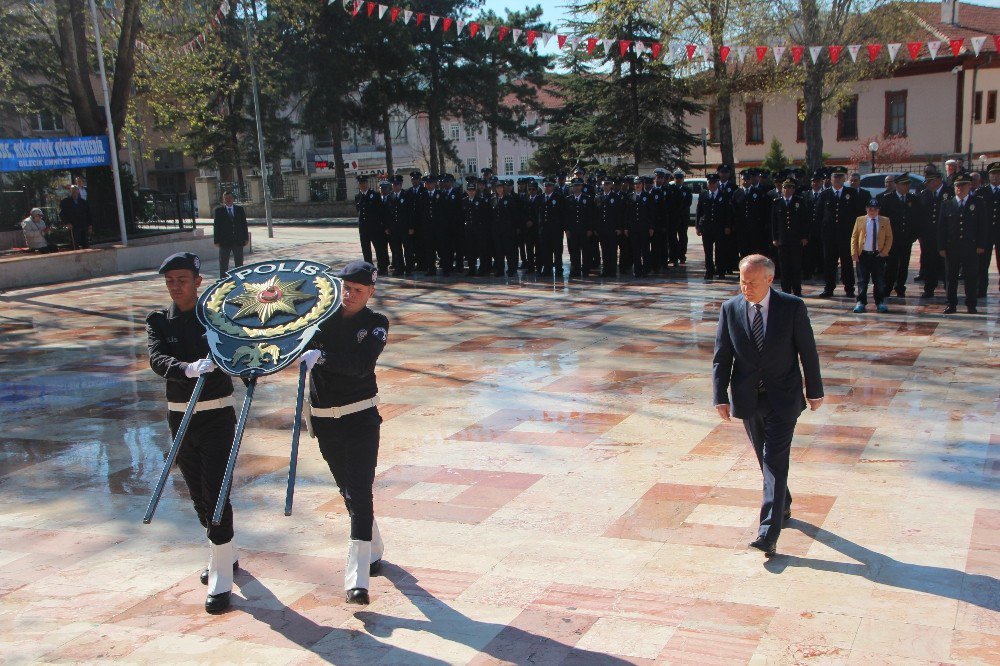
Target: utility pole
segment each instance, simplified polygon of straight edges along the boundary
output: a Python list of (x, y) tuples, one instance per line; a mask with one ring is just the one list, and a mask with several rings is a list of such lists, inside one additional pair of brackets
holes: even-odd
[[(266, 221), (269, 239), (274, 237), (270, 191), (267, 176), (264, 137), (263, 133), (259, 97), (259, 92), (253, 53), (253, 40), (250, 28), (250, 23), (244, 15), (248, 62), (251, 75), (252, 91), (258, 142), (259, 156)], [(255, 0), (247, 0), (255, 28), (256, 30), (257, 16)]]

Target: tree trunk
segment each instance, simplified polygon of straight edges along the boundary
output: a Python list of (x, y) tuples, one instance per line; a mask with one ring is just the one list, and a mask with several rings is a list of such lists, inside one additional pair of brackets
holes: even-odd
[(496, 125), (487, 122), (487, 132), (491, 150), (490, 161), (491, 159), (490, 167), (493, 171), (494, 174), (498, 174), (498, 133)]
[(89, 62), (86, 25), (88, 21), (82, 0), (58, 0), (55, 4), (58, 36), (63, 46), (59, 51), (59, 56), (66, 82), (66, 86), (76, 119), (83, 134), (93, 136), (102, 134), (105, 124), (101, 116), (90, 78), (91, 70)]
[(117, 53), (114, 65), (114, 79), (110, 94), (110, 105), (113, 125), (116, 129), (115, 138), (119, 148), (122, 146), (121, 129), (125, 127), (130, 95), (132, 90), (135, 68), (135, 47), (141, 27), (140, 16), (140, 0), (124, 0), (121, 17), (121, 32), (118, 40)]
[(438, 132), (440, 128), (440, 118), (436, 103), (429, 104), (428, 115), (429, 156), (430, 161), (429, 166), (430, 173), (435, 174), (439, 173), (438, 148)]
[(726, 63), (722, 61), (721, 54), (717, 46), (725, 43), (726, 19), (724, 9), (718, 1), (712, 1), (709, 6), (711, 43), (717, 47), (713, 49), (713, 73), (716, 89), (716, 98), (717, 104), (716, 113), (719, 129), (717, 139), (720, 145), (722, 162), (735, 167), (735, 154), (732, 128), (731, 109), (732, 96), (731, 91), (731, 83)]
[(331, 127), (333, 150), (335, 165), (336, 193), (335, 201), (344, 201), (347, 199), (346, 184), (346, 174), (344, 166), (343, 153), (343, 125), (342, 120), (338, 115), (332, 120)]
[(814, 65), (807, 70), (803, 91), (804, 109), (804, 137), (806, 144), (806, 163), (809, 170), (813, 171), (823, 166), (822, 104), (822, 95), (824, 74), (822, 66)]
[(634, 58), (630, 58), (629, 65), (629, 75), (628, 79), (631, 125), (631, 131), (633, 134), (633, 144), (632, 149), (636, 172), (638, 173), (642, 156), (642, 132), (639, 114), (638, 85), (637, 79), (636, 64)]
[(390, 112), (387, 108), (382, 114), (382, 133), (385, 146), (385, 154), (386, 172), (387, 176), (391, 178), (394, 174), (393, 139), (391, 132), (390, 116)]

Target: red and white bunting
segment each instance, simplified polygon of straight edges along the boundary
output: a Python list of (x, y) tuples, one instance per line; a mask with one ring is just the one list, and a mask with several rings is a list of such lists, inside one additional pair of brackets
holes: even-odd
[(888, 54), (891, 62), (895, 62), (898, 53), (902, 45), (901, 43), (891, 43), (886, 45)]
[(796, 65), (800, 63), (805, 51), (805, 47), (796, 45), (791, 48), (793, 61)]
[(868, 44), (867, 49), (870, 63), (875, 61), (882, 47), (882, 44)]
[(933, 40), (926, 43), (929, 51), (931, 55), (932, 60), (936, 59), (936, 58), (941, 46), (941, 41), (937, 40)]
[(822, 52), (822, 46), (810, 46), (809, 51), (813, 64), (816, 64), (820, 55)]
[(832, 63), (836, 64), (839, 60), (840, 55), (843, 47), (840, 45), (830, 45), (828, 48), (829, 53)]
[(976, 37), (972, 37), (970, 41), (971, 41), (975, 55), (978, 57), (983, 46), (986, 40), (986, 36), (978, 36)]
[(850, 55), (853, 62), (857, 62), (857, 57), (861, 49), (861, 45), (857, 44), (848, 45), (848, 50)]
[(741, 64), (745, 63), (746, 58), (749, 53), (749, 46), (737, 46), (736, 51), (738, 59)]
[(781, 59), (787, 47), (781, 46), (773, 46), (772, 51), (776, 64), (780, 64)]
[(404, 10), (403, 15), (403, 19), (404, 25), (408, 24), (414, 14), (414, 12), (410, 10)]
[(516, 28), (511, 31), (512, 41), (513, 43), (517, 43), (522, 33), (522, 29), (516, 29)]
[(614, 43), (614, 41), (610, 39), (602, 39), (602, 45), (605, 52), (605, 56), (609, 56), (612, 47)]
[(460, 19), (456, 19), (455, 23), (456, 27), (456, 36), (460, 36), (466, 24), (466, 22)]
[(388, 6), (387, 5), (379, 4), (378, 7), (378, 15), (379, 19), (382, 19), (388, 10)]
[(949, 44), (953, 55), (957, 57), (963, 49), (964, 39), (960, 38), (950, 40)]
[(430, 30), (433, 31), (437, 24), (440, 19), (441, 18), (435, 15), (429, 15), (429, 22)]
[(491, 36), (494, 30), (495, 26), (491, 24), (482, 24), (481, 27), (482, 33), (485, 39), (490, 39)]
[(449, 17), (444, 17), (442, 20), (442, 32), (448, 32), (453, 22), (453, 19)]

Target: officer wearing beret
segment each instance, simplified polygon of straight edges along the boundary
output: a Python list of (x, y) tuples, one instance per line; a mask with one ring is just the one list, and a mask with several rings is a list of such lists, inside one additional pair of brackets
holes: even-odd
[(797, 182), (788, 178), (782, 185), (782, 196), (773, 202), (771, 209), (770, 229), (773, 247), (777, 248), (777, 254), (781, 267), (781, 288), (783, 292), (801, 296), (801, 287), (802, 275), (801, 270), (803, 249), (808, 243), (808, 232), (807, 209), (800, 197), (796, 195)]
[(208, 596), (205, 603), (206, 611), (213, 614), (225, 611), (229, 606), (234, 572), (238, 566), (234, 543), (233, 512), (227, 496), (220, 526), (212, 526), (211, 521), (221, 489), (235, 432), (236, 418), (232, 403), (233, 384), (229, 376), (217, 368), (210, 358), (205, 329), (194, 314), (201, 282), (199, 256), (183, 252), (166, 257), (159, 269), (172, 302), (168, 308), (151, 312), (146, 318), (147, 342), (150, 366), (155, 373), (165, 378), (169, 428), (175, 437), (199, 375), (206, 375), (206, 380), (176, 459), (186, 484), (200, 523), (207, 530), (210, 552), (208, 569), (201, 575), (202, 583), (208, 585)]
[(989, 278), (989, 271), (991, 260), (995, 255), (998, 272), (1000, 269), (1000, 162), (993, 162), (988, 167), (989, 184), (984, 185), (977, 190), (977, 194), (986, 202), (989, 227), (988, 243), (985, 252), (980, 255), (979, 274), (979, 298), (986, 298)]
[(349, 515), (351, 524), (344, 584), (348, 603), (365, 605), (369, 603), (369, 577), (380, 569), (384, 547), (374, 515), (373, 488), (379, 450), (381, 417), (377, 408), (379, 401), (375, 370), (378, 358), (387, 344), (389, 323), (385, 316), (370, 309), (367, 303), (375, 291), (377, 269), (368, 262), (352, 260), (337, 274), (343, 281), (343, 299), (341, 308), (322, 324), (299, 361), (310, 369), (310, 393), (309, 418), (322, 455), (332, 473)]
[(957, 312), (957, 294), (959, 273), (964, 273), (965, 289), (965, 303), (970, 314), (977, 314), (979, 255), (984, 253), (991, 244), (988, 211), (985, 201), (971, 192), (971, 176), (966, 172), (958, 172), (954, 178), (955, 196), (943, 203), (940, 210), (938, 228), (938, 244), (940, 255), (945, 259), (946, 273), (947, 306), (943, 313), (950, 314)]
[(707, 177), (708, 191), (702, 193), (699, 197), (696, 216), (696, 230), (698, 235), (702, 237), (706, 266), (705, 279), (710, 281), (714, 277), (725, 278), (729, 257), (729, 244), (727, 240), (732, 234), (732, 209), (730, 197), (720, 186), (720, 178), (718, 174), (709, 174)]
[(567, 209), (563, 197), (557, 188), (555, 178), (546, 178), (543, 182), (543, 192), (537, 215), (538, 225), (538, 277), (552, 277), (554, 271), (557, 276), (563, 276), (563, 248), (564, 214)]
[(919, 195), (924, 215), (920, 233), (920, 271), (924, 282), (922, 298), (933, 297), (939, 281), (944, 279), (944, 262), (939, 253), (937, 242), (940, 210), (943, 203), (954, 196), (954, 189), (943, 182), (943, 176), (939, 170), (931, 164), (924, 170), (925, 188)]
[(824, 192), (820, 201), (822, 212), (821, 229), (824, 251), (824, 273), (825, 287), (820, 296), (824, 298), (832, 297), (836, 283), (838, 262), (846, 296), (855, 298), (855, 277), (850, 245), (855, 219), (864, 212), (864, 204), (858, 191), (845, 185), (847, 171), (846, 167), (833, 167), (831, 175), (832, 187)]
[(355, 204), (358, 215), (359, 231), (362, 254), (370, 264), (373, 258), (372, 247), (374, 246), (376, 257), (381, 270), (387, 271), (389, 262), (388, 253), (388, 235), (383, 216), (380, 210), (381, 200), (380, 195), (369, 188), (368, 176), (356, 175), (359, 190), (355, 198)]

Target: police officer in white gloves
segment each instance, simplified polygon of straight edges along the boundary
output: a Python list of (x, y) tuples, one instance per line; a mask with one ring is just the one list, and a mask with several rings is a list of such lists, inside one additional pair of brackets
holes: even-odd
[(184, 252), (166, 257), (158, 271), (163, 275), (172, 303), (167, 309), (153, 311), (146, 318), (150, 367), (165, 380), (169, 427), (175, 437), (198, 376), (208, 375), (177, 457), (177, 463), (185, 480), (200, 523), (207, 531), (210, 549), (209, 568), (202, 572), (201, 581), (209, 586), (205, 606), (207, 613), (220, 613), (229, 608), (234, 571), (239, 567), (234, 544), (233, 511), (227, 498), (220, 526), (212, 526), (211, 521), (221, 487), (234, 437), (236, 418), (232, 403), (233, 386), (231, 377), (216, 367), (209, 357), (209, 349), (204, 328), (194, 313), (201, 281), (199, 256)]
[(368, 308), (367, 304), (374, 292), (378, 271), (370, 262), (352, 261), (337, 274), (344, 280), (342, 308), (323, 324), (300, 361), (310, 369), (310, 417), (313, 434), (317, 437), (321, 453), (329, 466), (352, 521), (344, 581), (347, 603), (369, 604), (369, 577), (379, 571), (384, 548), (374, 516), (373, 489), (379, 445), (381, 418), (377, 408), (379, 400), (375, 372), (377, 360), (387, 343), (388, 319)]

